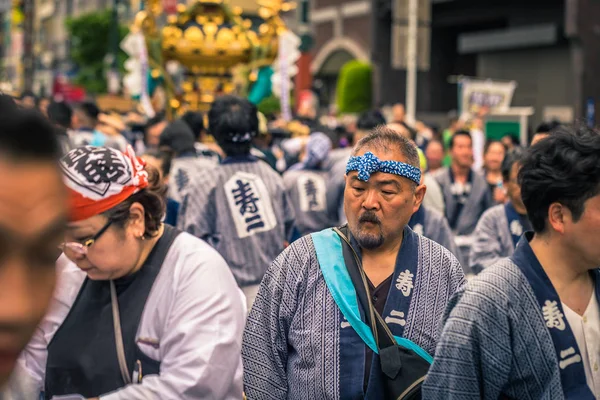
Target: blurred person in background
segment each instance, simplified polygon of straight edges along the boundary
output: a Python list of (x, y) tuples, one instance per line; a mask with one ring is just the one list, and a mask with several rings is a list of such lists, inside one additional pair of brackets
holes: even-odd
[(75, 148), (87, 145), (98, 146), (102, 146), (106, 139), (100, 132), (96, 131), (96, 127), (98, 124), (98, 116), (101, 112), (93, 102), (84, 102), (73, 107), (71, 126), (71, 140)]
[[(161, 174), (161, 182), (165, 187), (169, 187), (170, 176), (172, 164), (172, 153), (169, 151), (153, 150), (144, 154), (142, 158), (146, 163), (155, 167)], [(165, 214), (164, 223), (168, 224), (172, 226), (177, 226), (177, 220), (180, 206), (180, 202), (176, 201), (170, 197), (168, 191), (166, 192), (165, 197), (166, 212)]]
[(283, 181), (290, 200), (294, 208), (296, 220), (296, 226), (301, 236), (322, 230), (328, 227), (337, 225), (340, 219), (338, 213), (340, 205), (343, 201), (343, 186), (334, 187), (328, 180), (329, 172), (325, 169), (328, 154), (332, 146), (330, 139), (324, 133), (316, 132), (310, 135), (300, 157), (300, 163), (293, 165), (283, 176)]
[(484, 154), (484, 162), (483, 173), (494, 201), (497, 204), (503, 204), (506, 200), (506, 192), (503, 183), (502, 164), (506, 154), (506, 149), (501, 141), (491, 140), (486, 143)]
[(474, 273), (478, 273), (501, 259), (512, 255), (517, 244), (524, 232), (533, 230), (527, 216), (527, 211), (521, 199), (521, 188), (517, 180), (523, 156), (523, 151), (516, 151), (506, 156), (502, 165), (502, 177), (509, 201), (505, 204), (499, 204), (487, 210), (481, 217), (473, 234), (474, 238), (470, 256), (470, 268)]
[(62, 395), (80, 395), (86, 398), (124, 400), (153, 398), (192, 400), (209, 399), (239, 399), (242, 395), (241, 337), (245, 316), (243, 298), (225, 261), (207, 244), (190, 235), (161, 223), (164, 213), (163, 190), (159, 173), (134, 155), (130, 147), (125, 154), (111, 148), (87, 146), (75, 149), (61, 159), (61, 163), (71, 205), (68, 225), (61, 248), (65, 251), (57, 263), (58, 285), (50, 309), (19, 361), (30, 376), (31, 395), (24, 398), (35, 399), (42, 390), (46, 399)]
[[(28, 381), (26, 370), (18, 366), (10, 383), (9, 378), (16, 366), (19, 355), (31, 338), (47, 310), (55, 285), (55, 263), (61, 252), (56, 248), (63, 240), (68, 214), (67, 192), (62, 182), (61, 172), (58, 163), (61, 151), (54, 129), (38, 112), (19, 110), (10, 97), (0, 94), (0, 322), (0, 398), (11, 400), (27, 399), (26, 394)], [(37, 400), (39, 393), (29, 398)]]
[(468, 273), (467, 265), (472, 240), (471, 236), (481, 215), (494, 204), (486, 180), (477, 172), (473, 170), (473, 156), (472, 141), (469, 131), (457, 131), (453, 136), (450, 142), (450, 149), (452, 157), (452, 165), (437, 172), (434, 176), (442, 190), (445, 207), (445, 215), (454, 234), (456, 243), (460, 249), (464, 263), (465, 272)]
[(364, 137), (373, 129), (378, 126), (387, 124), (385, 118), (379, 110), (374, 109), (362, 113), (357, 120), (355, 124), (355, 129), (352, 135), (352, 143), (346, 148), (336, 150), (331, 156), (332, 164), (339, 164), (339, 171), (345, 174), (345, 167), (349, 158), (351, 155), (353, 146)]
[[(457, 259), (462, 264), (462, 254), (456, 244), (454, 239), (454, 235), (443, 212), (443, 199), (440, 187), (435, 179), (430, 174), (428, 177), (422, 169), (420, 185), (426, 186), (426, 192), (421, 205), (418, 210), (414, 212), (409, 221), (408, 225), (413, 231), (430, 239), (448, 249)], [(424, 203), (430, 188), (426, 182), (430, 182), (435, 193), (432, 197), (437, 199), (438, 195), (442, 202), (442, 211)]]
[(24, 108), (28, 109), (32, 109), (36, 108), (37, 100), (37, 98), (35, 94), (31, 91), (24, 91), (20, 97), (19, 101), (19, 105)]
[(285, 190), (281, 176), (268, 165), (251, 155), (252, 141), (258, 135), (259, 124), (256, 106), (243, 98), (228, 95), (220, 97), (214, 101), (208, 114), (209, 130), (227, 156), (218, 166), (194, 177), (186, 192), (178, 220), (178, 227), (204, 240), (218, 250), (228, 263), (239, 285), (246, 296), (248, 308), (254, 301), (261, 281), (269, 265), (286, 246), (292, 238), (294, 230), (294, 210)]
[(113, 148), (124, 151), (127, 144), (126, 140), (121, 134), (119, 130), (123, 124), (119, 121), (114, 121), (101, 112), (95, 103), (88, 101), (75, 106), (72, 115), (70, 138), (73, 147), (93, 146), (98, 147), (104, 146)]
[(145, 145), (148, 150), (154, 150), (159, 147), (160, 137), (162, 133), (167, 126), (169, 122), (165, 119), (165, 115), (159, 112), (157, 115), (147, 121), (145, 129)]
[(272, 136), (268, 129), (267, 118), (260, 112), (258, 112), (259, 126), (259, 130), (258, 134), (253, 141), (253, 146), (250, 153), (265, 162), (275, 170), (277, 169), (277, 157), (273, 148)]
[(50, 98), (44, 97), (40, 97), (37, 102), (36, 106), (39, 111), (45, 116), (48, 117), (48, 108), (51, 103), (52, 102)]
[(186, 123), (182, 120), (177, 120), (167, 125), (161, 134), (159, 140), (159, 150), (165, 150), (171, 152), (173, 158), (169, 182), (169, 197), (179, 203), (183, 202), (183, 196), (187, 189), (191, 181), (205, 172), (216, 167), (214, 161), (198, 155), (195, 146), (195, 137), (192, 131)]
[(393, 105), (392, 110), (392, 121), (390, 122), (400, 124), (404, 122), (406, 117), (405, 108), (404, 104), (398, 103), (397, 103)]
[(212, 161), (216, 166), (225, 156), (219, 146), (214, 141), (214, 137), (209, 139), (209, 135), (207, 135), (204, 123), (204, 115), (199, 112), (187, 111), (181, 118), (189, 127), (191, 129), (195, 139), (195, 147), (199, 157), (207, 159), (208, 161)]
[(72, 111), (71, 107), (66, 102), (51, 102), (47, 109), (47, 115), (50, 122), (54, 124), (61, 146), (64, 155), (67, 153), (73, 148), (69, 135), (69, 131), (71, 127)]
[(431, 173), (435, 172), (443, 167), (444, 152), (444, 148), (442, 142), (435, 140), (431, 140), (428, 144), (425, 150), (425, 156), (427, 160), (427, 171)]
[(519, 136), (513, 133), (507, 133), (502, 137), (501, 141), (504, 145), (508, 154), (520, 148)]

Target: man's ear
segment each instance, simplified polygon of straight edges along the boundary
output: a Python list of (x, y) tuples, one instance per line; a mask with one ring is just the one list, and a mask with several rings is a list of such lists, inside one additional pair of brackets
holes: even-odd
[(422, 185), (417, 186), (414, 193), (414, 202), (413, 213), (417, 212), (421, 205), (423, 201), (427, 189), (426, 185), (422, 184)]

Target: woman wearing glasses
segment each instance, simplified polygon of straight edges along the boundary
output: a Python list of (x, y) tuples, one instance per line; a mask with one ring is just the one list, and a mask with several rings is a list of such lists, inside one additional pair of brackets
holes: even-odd
[(143, 165), (130, 149), (125, 153), (106, 148), (84, 147), (73, 150), (62, 159), (61, 164), (71, 199), (71, 220), (65, 242), (60, 246), (64, 253), (57, 264), (58, 282), (54, 302), (34, 338), (21, 358), (20, 365), (32, 379), (32, 392), (43, 392), (46, 399), (64, 395), (80, 395), (84, 398), (121, 399), (238, 399), (242, 397), (241, 337), (245, 318), (243, 298), (228, 267), (219, 254), (203, 241), (161, 223), (164, 212), (163, 188), (159, 183), (159, 172)]

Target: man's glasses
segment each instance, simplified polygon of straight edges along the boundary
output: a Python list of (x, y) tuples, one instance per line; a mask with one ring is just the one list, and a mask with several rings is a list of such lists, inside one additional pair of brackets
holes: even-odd
[(87, 255), (89, 249), (102, 235), (108, 228), (112, 225), (113, 221), (109, 220), (93, 237), (87, 240), (83, 243), (75, 242), (67, 242), (63, 243), (58, 247), (64, 252), (69, 251), (73, 253), (78, 256), (82, 256)]

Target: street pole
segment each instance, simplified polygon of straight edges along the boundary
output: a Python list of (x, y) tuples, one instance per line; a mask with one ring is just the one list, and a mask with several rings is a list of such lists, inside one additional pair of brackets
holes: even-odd
[(33, 53), (34, 37), (34, 0), (25, 0), (23, 3), (24, 23), (23, 28), (23, 46), (23, 91), (31, 91), (33, 87), (34, 73), (34, 57)]
[(417, 48), (418, 26), (418, 0), (409, 0), (408, 15), (407, 65), (406, 96), (406, 119), (409, 124), (414, 124), (416, 112), (417, 86)]
[(113, 0), (112, 9), (112, 26), (110, 34), (110, 48), (109, 52), (112, 54), (110, 66), (109, 65), (108, 81), (107, 79), (109, 93), (114, 94), (118, 94), (119, 88), (118, 63), (119, 45), (119, 16), (118, 12), (119, 0)]

